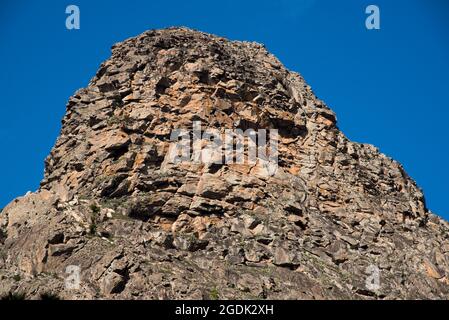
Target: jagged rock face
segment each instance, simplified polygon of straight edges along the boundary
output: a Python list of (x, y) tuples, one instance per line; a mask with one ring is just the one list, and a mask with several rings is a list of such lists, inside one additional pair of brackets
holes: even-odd
[[(31, 299), (51, 291), (63, 298), (132, 298), (136, 299), (221, 298), (315, 299), (350, 298), (449, 298), (449, 261), (448, 224), (426, 210), (423, 194), (398, 163), (382, 154), (373, 146), (351, 142), (338, 130), (334, 113), (314, 95), (301, 76), (288, 70), (260, 44), (234, 41), (182, 28), (146, 32), (112, 47), (112, 57), (103, 64), (87, 88), (79, 90), (69, 101), (60, 136), (46, 161), (45, 177), (38, 191), (15, 200), (0, 214), (0, 293), (21, 292)], [(278, 129), (278, 170), (272, 175), (261, 174), (260, 164), (213, 164), (189, 162), (171, 163), (168, 158), (172, 130), (191, 127), (194, 121), (201, 121), (203, 128), (232, 129)], [(78, 266), (81, 273), (79, 288), (66, 288), (67, 266)], [(378, 286), (367, 285), (374, 267), (379, 273)]]

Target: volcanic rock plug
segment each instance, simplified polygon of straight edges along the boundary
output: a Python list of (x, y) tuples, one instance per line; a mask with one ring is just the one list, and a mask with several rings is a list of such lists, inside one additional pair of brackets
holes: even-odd
[[(235, 41), (184, 28), (170, 28), (150, 31), (112, 46), (112, 57), (103, 63), (87, 87), (76, 92), (69, 100), (60, 135), (46, 161), (45, 175), (39, 190), (14, 200), (0, 213), (0, 295), (23, 294), (29, 300), (51, 295), (66, 299), (396, 299), (449, 298), (449, 224), (427, 210), (422, 192), (398, 163), (382, 154), (374, 146), (350, 142), (337, 127), (335, 114), (316, 97), (300, 75), (287, 69), (260, 44)], [(204, 130), (278, 130), (277, 171), (267, 175), (260, 163), (218, 163), (191, 161), (174, 162), (169, 158), (173, 130), (191, 129), (194, 122), (200, 122)]]

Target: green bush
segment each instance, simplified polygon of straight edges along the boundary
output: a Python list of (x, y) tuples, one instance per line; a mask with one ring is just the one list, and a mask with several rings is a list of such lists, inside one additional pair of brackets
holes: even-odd
[(89, 227), (89, 234), (93, 236), (94, 235), (96, 235), (97, 231), (97, 226), (95, 222), (92, 222)]
[(210, 291), (209, 296), (211, 300), (219, 300), (219, 293), (217, 288), (214, 288)]
[(100, 212), (100, 207), (95, 204), (91, 204), (90, 207), (91, 213), (92, 211), (91, 222), (89, 228), (89, 234), (92, 235), (96, 235), (97, 229), (97, 222), (98, 216)]
[(95, 204), (91, 204), (90, 207), (91, 210), (94, 215), (98, 215), (100, 211), (100, 207), (99, 207)]
[(17, 300), (25, 300), (25, 294), (18, 292), (9, 292), (9, 293), (1, 297), (0, 300), (10, 300), (8, 301)]
[(6, 230), (5, 230), (1, 228), (0, 229), (0, 244), (2, 241), (3, 240), (7, 238), (7, 234)]
[(60, 300), (59, 296), (57, 294), (50, 292), (45, 292), (41, 294), (40, 295), (40, 299), (43, 300)]

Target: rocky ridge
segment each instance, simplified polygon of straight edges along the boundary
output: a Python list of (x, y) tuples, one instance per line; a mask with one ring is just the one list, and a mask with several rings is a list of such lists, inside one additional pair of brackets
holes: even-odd
[[(335, 114), (316, 97), (300, 75), (287, 69), (260, 44), (234, 41), (184, 28), (149, 31), (113, 46), (111, 58), (104, 62), (87, 87), (76, 92), (69, 100), (60, 135), (46, 161), (45, 175), (39, 190), (14, 200), (0, 213), (0, 296), (22, 292), (26, 298), (35, 299), (51, 294), (66, 299), (360, 299), (449, 298), (449, 224), (427, 210), (422, 192), (398, 163), (382, 154), (374, 146), (350, 142), (337, 127)], [(230, 164), (170, 163), (167, 158), (172, 130), (191, 126), (193, 121), (200, 121), (207, 128), (279, 129), (279, 169), (274, 176), (262, 175), (258, 165)], [(80, 287), (67, 289), (68, 266), (80, 267)], [(379, 272), (378, 287), (366, 285), (374, 269)]]

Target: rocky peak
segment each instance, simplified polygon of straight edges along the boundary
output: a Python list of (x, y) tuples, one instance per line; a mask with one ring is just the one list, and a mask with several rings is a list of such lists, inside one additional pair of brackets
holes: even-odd
[[(111, 58), (104, 62), (87, 87), (76, 92), (69, 100), (60, 136), (46, 161), (45, 176), (38, 191), (13, 201), (0, 215), (0, 274), (3, 278), (0, 291), (5, 293), (20, 289), (35, 298), (43, 288), (70, 298), (210, 298), (212, 292), (222, 298), (437, 298), (448, 297), (449, 256), (448, 225), (426, 209), (423, 194), (398, 163), (382, 154), (373, 146), (351, 142), (338, 130), (335, 114), (316, 97), (300, 75), (287, 69), (260, 44), (235, 41), (184, 28), (172, 28), (161, 30), (152, 30), (113, 46)], [(278, 130), (276, 171), (266, 175), (262, 161), (251, 163), (174, 162), (170, 159), (174, 130), (191, 129), (198, 121), (204, 130)], [(83, 280), (77, 290), (67, 290), (64, 281), (50, 274), (63, 275), (67, 267), (78, 266)], [(366, 285), (371, 270), (376, 270), (381, 280), (378, 286)], [(202, 136), (197, 143), (203, 147), (207, 141)]]
[[(99, 191), (106, 195), (115, 191), (97, 186), (99, 174), (114, 177), (119, 173), (124, 173), (119, 183), (128, 184), (120, 193), (128, 194), (143, 189), (142, 180), (150, 167), (159, 170), (167, 152), (170, 134), (173, 129), (191, 126), (194, 121), (200, 121), (204, 127), (253, 129), (264, 128), (277, 128), (286, 144), (308, 134), (307, 114), (319, 114), (330, 128), (335, 122), (335, 115), (315, 98), (300, 76), (285, 69), (280, 62), (259, 44), (231, 41), (187, 29), (169, 29), (158, 31), (150, 31), (114, 46), (112, 57), (102, 65), (87, 89), (79, 90), (69, 101), (61, 135), (46, 162), (45, 180), (41, 183), (43, 188), (50, 189), (56, 184), (67, 185), (72, 193)], [(286, 154), (281, 161), (288, 161)]]

